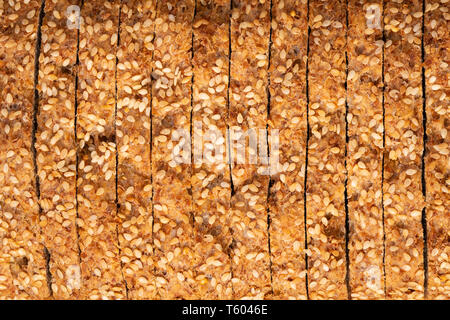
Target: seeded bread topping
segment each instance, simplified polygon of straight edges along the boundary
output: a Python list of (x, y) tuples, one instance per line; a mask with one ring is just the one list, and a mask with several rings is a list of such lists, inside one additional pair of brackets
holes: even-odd
[(50, 252), (49, 271), (53, 275), (51, 286), (53, 297), (60, 299), (76, 299), (80, 297), (81, 281), (81, 274), (77, 230), (76, 186), (77, 170), (77, 152), (75, 136), (75, 98), (76, 94), (75, 90), (77, 70), (77, 30), (67, 28), (67, 18), (64, 13), (68, 6), (79, 3), (75, 1), (54, 1), (46, 2), (45, 13), (41, 27), (42, 39), (39, 61), (40, 68), (37, 88), (40, 95), (37, 119), (36, 145), (36, 159), (40, 190), (40, 202), (41, 210), (39, 220), (45, 245)]
[[(384, 145), (383, 136), (384, 131), (383, 120), (383, 29), (382, 21), (376, 21), (376, 15), (382, 15), (382, 1), (367, 3), (357, 0), (349, 1), (348, 18), (349, 23), (348, 30), (347, 50), (348, 54), (347, 97), (348, 110), (347, 117), (348, 132), (347, 157), (347, 166), (348, 174), (347, 183), (348, 197), (349, 231), (350, 284), (352, 299), (378, 299), (384, 297), (384, 269), (383, 258), (384, 254), (383, 235), (383, 196), (382, 192), (383, 174), (383, 149)], [(368, 14), (375, 19), (373, 24), (367, 25), (366, 21)]]
[[(242, 153), (237, 150), (245, 139), (239, 139), (239, 136), (250, 129), (257, 130), (266, 128), (268, 96), (267, 90), (268, 78), (268, 65), (270, 30), (270, 1), (232, 1), (231, 24), (230, 90), (229, 115), (230, 141), (234, 142), (230, 145), (232, 176), (234, 191), (231, 201), (231, 228), (233, 236), (232, 254), (233, 286), (236, 298), (252, 298), (263, 299), (271, 292), (270, 273), (270, 259), (267, 217), (267, 195), (269, 184), (269, 176), (263, 173), (263, 166), (250, 163), (245, 165), (238, 162)], [(255, 146), (249, 143), (244, 153), (258, 154)]]
[(424, 292), (424, 281), (422, 211), (424, 205), (421, 180), (421, 160), (423, 149), (423, 127), (422, 110), (423, 104), (421, 71), (421, 40), (422, 32), (421, 23), (422, 12), (421, 1), (411, 0), (400, 3), (392, 2), (387, 3), (385, 9), (385, 33), (386, 37), (384, 66), (385, 88), (385, 148), (383, 192), (384, 196), (385, 229), (386, 241), (385, 261), (386, 269), (386, 293), (388, 298), (397, 298), (414, 299), (423, 298)]
[(448, 243), (450, 219), (449, 210), (450, 205), (449, 188), (449, 137), (447, 133), (449, 129), (449, 81), (448, 70), (450, 62), (449, 48), (450, 44), (448, 33), (448, 22), (450, 18), (448, 1), (438, 1), (434, 0), (426, 2), (424, 21), (425, 85), (427, 137), (425, 159), (426, 201), (426, 206), (428, 241), (428, 297), (435, 299), (450, 299), (450, 248)]
[(0, 1), (0, 33), (0, 121), (1, 125), (0, 134), (1, 139), (0, 150), (0, 203), (0, 298), (35, 299), (41, 297), (48, 297), (50, 294), (46, 276), (45, 246), (41, 240), (41, 232), (39, 224), (40, 211), (34, 171), (33, 143), (35, 138), (33, 124), (34, 102), (34, 60), (41, 1)]
[(81, 264), (81, 292), (86, 299), (121, 298), (126, 298), (126, 289), (122, 271), (118, 235), (118, 221), (116, 204), (116, 159), (117, 158), (115, 108), (116, 101), (115, 86), (116, 60), (120, 1), (85, 1), (82, 10), (83, 23), (81, 24), (79, 44), (79, 71), (77, 120), (78, 166), (77, 196), (78, 200), (78, 226)]
[(346, 217), (345, 204), (345, 172), (346, 124), (345, 120), (346, 102), (345, 82), (346, 78), (346, 59), (345, 55), (346, 41), (346, 12), (345, 1), (326, 2), (318, 0), (310, 1), (310, 18), (309, 23), (311, 30), (309, 41), (310, 49), (308, 58), (309, 62), (309, 119), (310, 135), (308, 147), (308, 177), (306, 187), (306, 223), (308, 242), (308, 283), (310, 298), (315, 299), (347, 299), (347, 292), (345, 284), (346, 270), (346, 260), (345, 221)]
[(229, 1), (214, 1), (206, 2), (198, 1), (196, 9), (196, 13), (193, 25), (193, 101), (192, 119), (194, 142), (192, 151), (194, 160), (201, 155), (201, 162), (194, 161), (191, 181), (194, 207), (194, 233), (195, 251), (200, 253), (200, 260), (196, 268), (196, 279), (199, 297), (206, 299), (231, 299), (233, 294), (230, 252), (232, 237), (230, 230), (230, 203), (231, 199), (230, 168), (225, 159), (217, 159), (216, 148), (226, 149), (224, 142), (227, 137), (229, 64), (229, 27), (230, 5)]
[(282, 1), (272, 2), (272, 38), (270, 72), (270, 102), (269, 125), (270, 130), (279, 129), (279, 159), (276, 171), (271, 176), (272, 184), (269, 191), (270, 239), (272, 263), (273, 290), (274, 298), (279, 299), (306, 299), (306, 274), (305, 245), (304, 226), (304, 190), (307, 126), (307, 98), (306, 75), (308, 28), (308, 10), (306, 1)]
[(152, 209), (151, 148), (151, 124), (150, 120), (152, 81), (151, 75), (153, 66), (154, 36), (156, 13), (156, 1), (145, 1), (130, 0), (122, 2), (120, 18), (120, 43), (117, 55), (118, 60), (117, 69), (117, 99), (116, 132), (118, 159), (117, 164), (117, 191), (119, 207), (118, 214), (119, 221), (118, 228), (118, 234), (121, 253), (121, 267), (128, 290), (128, 299), (155, 299), (157, 295), (154, 272), (153, 240), (152, 233), (153, 222)]
[[(172, 4), (158, 1), (157, 17), (155, 21), (155, 40), (153, 77), (152, 114), (152, 165), (154, 222), (153, 231), (155, 254), (156, 282), (158, 293), (161, 299), (197, 298), (195, 291), (196, 283), (194, 269), (199, 260), (198, 253), (194, 251), (192, 214), (193, 214), (192, 190), (191, 183), (192, 169), (190, 164), (177, 162), (178, 157), (189, 160), (191, 156), (190, 150), (176, 148), (181, 142), (189, 146), (189, 140), (191, 109), (192, 66), (191, 62), (192, 52), (192, 23), (194, 16), (194, 0), (183, 0)], [(172, 137), (172, 128), (177, 132)]]
[(98, 0), (0, 0), (0, 299), (215, 299), (450, 299), (448, 118), (449, 0), (332, 0), (184, 0), (180, 1)]

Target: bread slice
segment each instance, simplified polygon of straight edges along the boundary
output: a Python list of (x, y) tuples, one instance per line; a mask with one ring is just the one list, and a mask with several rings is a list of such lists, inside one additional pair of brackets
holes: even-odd
[[(154, 226), (153, 230), (155, 250), (156, 282), (160, 299), (194, 299), (193, 289), (196, 285), (193, 268), (199, 259), (194, 250), (192, 212), (193, 208), (191, 191), (190, 132), (192, 70), (191, 60), (192, 38), (192, 23), (194, 16), (194, 0), (184, 0), (175, 2), (159, 1), (155, 23), (155, 39), (152, 100), (152, 163)], [(181, 132), (174, 136), (172, 132)], [(179, 153), (174, 147), (179, 146)]]
[(278, 156), (274, 147), (275, 141), (271, 141), (271, 161), (273, 172), (271, 172), (272, 185), (270, 189), (269, 209), (270, 217), (270, 236), (272, 267), (273, 290), (275, 299), (306, 299), (306, 279), (304, 205), (304, 189), (307, 134), (307, 89), (306, 80), (308, 25), (307, 17), (308, 9), (306, 1), (280, 0), (272, 2), (272, 37), (270, 71), (270, 97), (269, 134), (275, 135), (274, 130), (278, 130), (279, 138)]
[(194, 247), (200, 258), (199, 264), (195, 267), (196, 291), (199, 297), (203, 299), (229, 299), (233, 297), (231, 273), (230, 246), (232, 242), (232, 236), (230, 232), (230, 208), (231, 194), (230, 173), (226, 140), (227, 136), (229, 65), (229, 31), (230, 1), (215, 0), (210, 2), (197, 1), (196, 13), (193, 25), (193, 97), (192, 123), (193, 129), (193, 154), (192, 191), (194, 214)]
[[(77, 152), (75, 136), (75, 91), (77, 68), (77, 48), (78, 32), (77, 28), (67, 28), (67, 10), (72, 5), (80, 5), (81, 1), (65, 1), (47, 1), (45, 8), (45, 13), (41, 29), (42, 39), (39, 61), (39, 75), (37, 88), (40, 94), (39, 107), (37, 118), (36, 147), (37, 170), (40, 183), (40, 202), (42, 210), (39, 223), (42, 229), (45, 244), (50, 253), (49, 270), (52, 277), (51, 287), (54, 299), (76, 299), (80, 297), (81, 275), (78, 238), (77, 234), (76, 179)], [(74, 14), (72, 23), (77, 24), (77, 18)]]
[(151, 150), (151, 99), (152, 81), (151, 74), (153, 66), (154, 33), (156, 14), (156, 1), (148, 1), (128, 0), (122, 2), (121, 10), (120, 39), (120, 45), (117, 55), (118, 59), (117, 72), (117, 142), (118, 158), (117, 169), (118, 217), (120, 222), (118, 226), (122, 268), (127, 285), (129, 299), (155, 299), (157, 295), (154, 272), (154, 256), (152, 231), (153, 223), (152, 211)]
[(345, 169), (346, 127), (345, 119), (346, 105), (346, 93), (345, 89), (346, 73), (346, 1), (342, 0), (330, 2), (310, 0), (309, 22), (311, 30), (309, 42), (310, 47), (309, 64), (309, 116), (310, 136), (308, 148), (308, 174), (306, 191), (307, 195), (307, 218), (306, 223), (308, 242), (308, 281), (310, 299), (347, 299), (346, 283), (345, 226)]
[(387, 298), (394, 299), (420, 299), (424, 297), (423, 233), (421, 220), (424, 203), (421, 180), (421, 160), (423, 149), (423, 138), (422, 109), (423, 105), (422, 88), (421, 48), (422, 26), (422, 1), (406, 0), (399, 2), (386, 2), (384, 13), (386, 43), (385, 48), (385, 150), (384, 173), (384, 204), (386, 247), (386, 254), (385, 261)]
[(86, 1), (82, 9), (83, 23), (80, 30), (78, 104), (77, 125), (78, 153), (78, 220), (81, 256), (82, 294), (87, 299), (126, 299), (126, 289), (120, 261), (117, 232), (116, 187), (116, 171), (115, 78), (120, 0), (113, 1)]
[(348, 61), (347, 93), (348, 109), (347, 121), (348, 125), (347, 164), (348, 175), (347, 188), (348, 192), (349, 234), (349, 249), (350, 281), (351, 295), (353, 299), (384, 299), (384, 257), (382, 191), (383, 131), (383, 79), (382, 75), (383, 59), (383, 23), (382, 19), (383, 9), (383, 1), (378, 1), (370, 3), (358, 0), (349, 0), (348, 5), (348, 41), (347, 45)]
[(449, 131), (448, 70), (450, 62), (449, 48), (450, 42), (448, 33), (449, 7), (446, 1), (433, 0), (426, 2), (424, 21), (425, 21), (424, 47), (425, 51), (426, 115), (427, 137), (427, 147), (425, 157), (425, 165), (426, 197), (427, 205), (426, 212), (428, 239), (428, 298), (446, 300), (450, 299), (450, 246), (448, 242), (449, 236), (450, 216), (448, 212), (450, 205), (450, 200), (448, 188), (449, 164), (448, 156), (449, 150)]
[(46, 272), (45, 249), (40, 237), (38, 196), (34, 168), (34, 157), (32, 147), (33, 136), (35, 52), (37, 28), (42, 1), (32, 0), (26, 4), (9, 1), (1, 1), (0, 32), (0, 99), (0, 163), (1, 170), (0, 180), (0, 299), (36, 299), (49, 297), (50, 293), (47, 283)]
[[(233, 1), (233, 5), (231, 17), (231, 44), (230, 95), (229, 118), (232, 177), (235, 193), (232, 198), (231, 207), (231, 227), (233, 235), (232, 261), (233, 273), (233, 286), (236, 299), (249, 298), (262, 299), (271, 293), (269, 244), (267, 218), (267, 197), (270, 177), (263, 172), (263, 166), (250, 163), (250, 151), (254, 155), (258, 155), (258, 150), (252, 149), (250, 143), (246, 143), (238, 138), (242, 133), (251, 133), (247, 130), (253, 129), (260, 139), (259, 130), (265, 131), (267, 123), (267, 111), (268, 97), (267, 93), (269, 52), (270, 22), (270, 0), (262, 1)], [(242, 143), (247, 155), (243, 160), (238, 151), (234, 146)], [(261, 148), (267, 149), (267, 144)]]

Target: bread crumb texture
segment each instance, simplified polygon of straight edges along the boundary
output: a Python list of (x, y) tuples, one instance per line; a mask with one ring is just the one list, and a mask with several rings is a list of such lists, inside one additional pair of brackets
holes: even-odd
[(450, 299), (449, 93), (450, 0), (176, 0), (91, 0), (0, 0), (0, 299), (151, 300), (164, 299), (275, 299), (280, 300), (335, 299), (429, 299), (446, 300)]

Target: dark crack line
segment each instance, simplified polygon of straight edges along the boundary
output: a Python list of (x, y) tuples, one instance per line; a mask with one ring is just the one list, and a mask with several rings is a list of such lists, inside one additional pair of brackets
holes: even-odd
[(423, 243), (424, 277), (424, 295), (426, 299), (428, 295), (428, 232), (427, 227), (426, 204), (427, 197), (426, 196), (426, 169), (425, 165), (426, 151), (426, 147), (428, 139), (427, 132), (427, 120), (426, 105), (427, 101), (426, 92), (425, 64), (425, 44), (424, 46), (425, 29), (426, 0), (423, 0), (422, 9), (422, 34), (421, 43), (422, 81), (422, 98), (423, 106), (422, 104), (423, 128), (423, 149), (421, 163), (422, 161), (422, 171), (421, 175), (422, 191), (425, 203), (422, 213), (421, 221), (423, 229)]
[(352, 298), (351, 294), (350, 277), (349, 243), (350, 234), (349, 221), (348, 194), (348, 169), (347, 167), (348, 149), (349, 140), (348, 129), (349, 126), (348, 121), (349, 108), (348, 103), (348, 31), (349, 23), (348, 4), (348, 0), (346, 0), (346, 47), (345, 56), (346, 60), (345, 85), (345, 90), (346, 94), (345, 101), (345, 138), (346, 142), (345, 151), (345, 187), (344, 191), (345, 199), (345, 245), (346, 267), (346, 275), (345, 280), (346, 282), (348, 299), (351, 300)]
[[(152, 234), (151, 235), (152, 251), (153, 257), (155, 253), (154, 234), (154, 197), (153, 174), (153, 76), (152, 78), (154, 67), (153, 69), (154, 54), (154, 48), (152, 53), (151, 62), (150, 85), (150, 116), (149, 114), (150, 120), (150, 156), (150, 182), (152, 187), (151, 198), (151, 208), (152, 226), (151, 230)], [(156, 272), (157, 274), (156, 266), (153, 266), (154, 281), (156, 296), (158, 293), (156, 282)], [(153, 38), (152, 43), (153, 49), (156, 35), (156, 26), (153, 20)], [(157, 14), (159, 1), (156, 1), (155, 6), (155, 10), (156, 12), (155, 17), (155, 21)]]
[(386, 37), (384, 25), (384, 20), (385, 12), (384, 14), (385, 6), (385, 1), (383, 0), (382, 3), (382, 38), (383, 42), (382, 55), (382, 81), (383, 85), (382, 90), (382, 109), (383, 117), (382, 121), (383, 125), (383, 138), (382, 166), (381, 187), (381, 191), (382, 199), (381, 197), (382, 216), (383, 238), (383, 276), (384, 292), (385, 298), (387, 294), (386, 277), (386, 266), (385, 262), (386, 254), (386, 241), (385, 222), (384, 199), (384, 175), (385, 153), (386, 144), (385, 125), (385, 86), (386, 88), (385, 79), (385, 51)]
[(235, 195), (235, 191), (232, 174), (232, 168), (233, 162), (232, 164), (231, 141), (229, 124), (230, 112), (230, 101), (231, 79), (231, 75), (232, 53), (232, 35), (231, 28), (232, 18), (233, 4), (233, 0), (230, 0), (229, 24), (228, 37), (229, 50), (228, 55), (229, 60), (228, 73), (228, 79), (227, 102), (227, 110), (228, 120), (226, 125), (227, 129), (227, 137), (228, 149), (227, 147), (228, 154), (229, 176), (230, 181), (231, 195), (231, 199)]
[(270, 173), (271, 166), (270, 153), (269, 136), (269, 132), (268, 123), (270, 119), (271, 97), (270, 89), (271, 85), (271, 71), (270, 73), (271, 61), (272, 37), (273, 30), (272, 26), (273, 16), (273, 1), (271, 0), (269, 13), (270, 17), (270, 28), (269, 33), (268, 56), (267, 79), (267, 87), (266, 89), (267, 93), (266, 124), (266, 135), (267, 153), (269, 176), (269, 181), (268, 185), (266, 202), (267, 224), (268, 243), (269, 259), (269, 266), (271, 286), (271, 291), (272, 295), (274, 294), (273, 285), (273, 276), (272, 259), (271, 244), (270, 229), (271, 223), (270, 204), (270, 198), (271, 188), (274, 182), (271, 176), (271, 171)]
[[(232, 50), (231, 35), (232, 12), (233, 8), (233, 0), (230, 0), (228, 28), (228, 82), (226, 102), (227, 110), (226, 128), (227, 144), (228, 160), (227, 158), (229, 169), (230, 193), (229, 213), (231, 211), (232, 205), (231, 201), (234, 195), (235, 195), (235, 191), (232, 174), (231, 145), (231, 141), (229, 125), (230, 101), (231, 75)], [(231, 279), (235, 278), (234, 277), (233, 270), (233, 262), (232, 257), (231, 250), (228, 250), (228, 254), (230, 262)], [(233, 297), (235, 296), (235, 292), (234, 288), (233, 281), (231, 281), (232, 293)], [(232, 235), (232, 230), (230, 227), (230, 232)]]
[[(197, 13), (197, 1), (194, 1), (194, 12), (192, 17), (191, 28), (191, 53), (190, 62), (192, 73), (190, 87), (190, 176), (192, 177), (194, 173), (195, 164), (194, 163), (194, 158), (193, 151), (194, 153), (193, 145), (194, 147), (193, 124), (193, 100), (194, 102), (193, 96), (195, 76), (194, 71), (194, 43), (195, 41), (194, 24)], [(192, 179), (190, 179), (189, 187), (191, 192), (190, 191), (191, 201), (190, 211), (191, 225), (191, 238), (194, 244), (195, 242), (195, 203), (194, 192), (192, 183)]]
[[(39, 61), (41, 49), (42, 37), (42, 27), (45, 14), (45, 0), (42, 0), (39, 15), (36, 39), (34, 69), (34, 90), (33, 113), (32, 139), (31, 144), (32, 157), (35, 182), (35, 187), (38, 203), (39, 218), (44, 212), (40, 203), (41, 198), (40, 185), (40, 180), (38, 172), (36, 142), (36, 136), (38, 128), (39, 102), (40, 96), (37, 88), (39, 79), (39, 68), (40, 66)], [(52, 281), (53, 277), (50, 269), (51, 253), (43, 242), (44, 250), (44, 255), (46, 263), (46, 280), (50, 296), (53, 297)]]
[[(116, 54), (115, 65), (115, 97), (114, 118), (115, 152), (115, 193), (116, 215), (116, 219), (119, 215), (119, 210), (120, 206), (118, 194), (118, 172), (119, 160), (118, 155), (117, 132), (117, 112), (118, 98), (117, 69), (118, 61), (117, 52), (120, 47), (121, 16), (123, 1), (124, 0), (120, 0), (119, 14), (118, 19), (117, 40), (116, 49), (115, 56)], [(120, 259), (122, 250), (120, 245), (118, 225), (116, 222), (116, 232), (117, 244), (119, 253), (119, 257), (121, 269), (121, 274), (125, 286), (126, 296), (127, 301), (129, 298), (129, 289), (128, 284), (124, 276), (123, 269), (124, 268), (122, 260)]]
[(44, 255), (46, 263), (46, 275), (48, 288), (50, 293), (51, 297), (53, 297), (53, 292), (52, 285), (53, 277), (50, 268), (51, 258), (51, 254), (47, 247), (45, 245), (44, 247)]
[[(33, 116), (32, 139), (32, 145), (31, 145), (33, 161), (33, 165), (35, 180), (35, 184), (37, 197), (40, 201), (41, 194), (40, 193), (40, 180), (38, 172), (37, 158), (36, 141), (36, 137), (38, 126), (39, 104), (40, 96), (37, 88), (38, 84), (39, 76), (39, 71), (40, 65), (39, 61), (41, 49), (42, 34), (41, 30), (45, 13), (45, 0), (42, 0), (39, 14), (38, 23), (37, 34), (36, 38), (34, 72), (34, 89)], [(38, 203), (39, 207), (39, 213), (42, 214), (42, 209), (39, 201)]]
[(310, 39), (311, 29), (309, 25), (310, 15), (310, 4), (308, 0), (307, 7), (307, 50), (306, 54), (307, 58), (306, 63), (306, 72), (305, 76), (306, 90), (306, 118), (307, 126), (305, 152), (305, 165), (304, 188), (304, 205), (304, 245), (305, 253), (304, 257), (305, 261), (305, 285), (306, 289), (307, 299), (310, 300), (309, 291), (309, 279), (308, 275), (309, 271), (308, 260), (308, 248), (307, 225), (307, 185), (308, 163), (310, 134), (309, 111), (310, 100), (309, 93), (309, 66), (310, 44)]
[[(75, 208), (77, 221), (79, 218), (79, 213), (78, 190), (79, 168), (79, 161), (78, 138), (77, 130), (78, 118), (78, 100), (79, 78), (79, 68), (80, 62), (79, 58), (80, 42), (80, 25), (78, 25), (77, 34), (76, 62), (75, 86), (74, 109), (74, 134), (76, 150), (76, 156), (75, 179)], [(77, 240), (78, 255), (79, 261), (81, 267), (81, 254), (80, 239), (78, 221), (75, 225)], [(81, 11), (84, 4), (84, 0), (81, 0), (80, 17), (81, 20)], [(82, 271), (80, 266), (80, 275)], [(81, 274), (81, 280), (83, 278)]]

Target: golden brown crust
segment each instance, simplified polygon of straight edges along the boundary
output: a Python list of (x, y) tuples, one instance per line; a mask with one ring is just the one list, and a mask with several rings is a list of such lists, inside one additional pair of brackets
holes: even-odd
[(0, 169), (0, 295), (0, 299), (30, 299), (47, 298), (50, 294), (46, 281), (46, 265), (44, 255), (44, 247), (40, 237), (38, 201), (36, 191), (31, 144), (32, 140), (34, 87), (34, 57), (38, 19), (42, 1), (30, 0), (26, 4), (22, 1), (2, 1), (0, 5), (0, 58), (0, 112)]
[(348, 112), (347, 116), (349, 141), (347, 147), (347, 160), (348, 180), (347, 184), (350, 234), (349, 233), (350, 283), (352, 299), (384, 299), (383, 236), (382, 185), (383, 119), (383, 112), (382, 99), (383, 95), (382, 62), (383, 57), (382, 22), (383, 1), (377, 1), (349, 0), (348, 5), (348, 17), (349, 22), (347, 50), (348, 54), (348, 76), (347, 80)]
[(345, 246), (345, 209), (344, 205), (345, 173), (345, 77), (346, 65), (345, 56), (346, 34), (346, 9), (344, 0), (329, 2), (314, 0), (309, 2), (310, 6), (310, 16), (309, 21), (311, 29), (310, 40), (309, 75), (309, 122), (311, 131), (309, 145), (307, 192), (307, 210), (308, 264), (309, 268), (308, 272), (309, 292), (311, 299), (347, 299), (347, 292), (345, 283), (346, 269)]
[[(183, 0), (173, 3), (160, 1), (158, 4), (155, 35), (154, 67), (153, 75), (152, 127), (153, 132), (152, 167), (154, 196), (153, 200), (154, 216), (154, 239), (155, 251), (156, 283), (159, 296), (163, 299), (192, 299), (199, 298), (194, 294), (195, 286), (194, 271), (192, 267), (198, 263), (198, 259), (193, 248), (192, 212), (191, 179), (191, 165), (186, 163), (177, 163), (172, 154), (174, 147), (180, 143), (184, 137), (179, 137), (178, 141), (172, 141), (172, 133), (181, 130), (186, 134), (184, 138), (189, 145), (191, 102), (191, 82), (192, 78), (191, 55), (192, 31), (191, 26), (194, 14), (194, 0)], [(185, 156), (190, 159), (190, 151)]]
[(124, 299), (126, 295), (120, 261), (117, 234), (117, 223), (115, 197), (116, 158), (115, 131), (115, 72), (119, 6), (120, 1), (85, 1), (82, 11), (83, 22), (80, 30), (78, 106), (77, 124), (78, 154), (79, 163), (78, 170), (78, 219), (81, 256), (82, 294), (86, 299)]
[[(450, 299), (448, 38), (449, 0), (85, 0), (77, 66), (77, 17), (67, 17), (69, 5), (81, 5), (81, 0), (46, 0), (37, 78), (38, 109), (34, 110), (34, 51), (37, 41), (41, 0), (0, 0), (0, 299), (347, 299), (346, 262), (351, 299)], [(236, 131), (256, 130), (259, 150), (247, 152), (246, 159), (240, 159), (235, 149)], [(214, 163), (196, 158), (198, 144), (205, 149), (219, 145), (226, 157)], [(345, 257), (345, 186), (347, 186), (349, 216), (348, 262)], [(424, 232), (422, 222), (427, 222), (428, 288), (424, 288)], [(279, 151), (274, 148), (277, 141), (260, 136), (268, 131), (279, 133)], [(270, 150), (270, 166), (261, 157), (260, 150)], [(221, 133), (213, 142), (205, 131), (214, 129)], [(230, 169), (227, 141), (233, 151)], [(255, 152), (257, 164), (250, 163), (250, 153)], [(305, 254), (308, 255), (309, 269), (305, 270)], [(305, 166), (308, 133), (308, 167)], [(307, 57), (309, 20), (309, 57)]]
[(118, 51), (117, 82), (118, 95), (116, 123), (117, 127), (118, 171), (119, 231), (119, 238), (124, 277), (127, 283), (129, 299), (156, 299), (156, 290), (154, 272), (152, 228), (153, 223), (151, 198), (152, 194), (150, 159), (151, 133), (150, 123), (151, 101), (151, 78), (154, 31), (154, 23), (156, 16), (156, 1), (150, 1), (128, 0), (123, 2), (121, 7), (120, 46)]
[(76, 222), (76, 148), (74, 122), (75, 124), (75, 83), (77, 51), (77, 29), (68, 29), (67, 24), (66, 9), (71, 5), (80, 5), (78, 0), (70, 0), (58, 1), (47, 1), (45, 8), (45, 14), (41, 30), (42, 34), (41, 52), (39, 60), (40, 69), (37, 89), (40, 93), (36, 138), (36, 155), (40, 187), (40, 202), (42, 210), (40, 220), (44, 242), (50, 254), (50, 272), (53, 276), (51, 286), (54, 299), (78, 299), (81, 283)]
[(450, 207), (449, 186), (449, 173), (450, 167), (448, 159), (449, 151), (449, 137), (448, 133), (449, 123), (449, 87), (448, 68), (450, 63), (448, 25), (450, 17), (448, 0), (431, 0), (426, 2), (425, 15), (425, 32), (424, 36), (425, 56), (426, 100), (427, 130), (427, 146), (425, 158), (426, 197), (427, 205), (426, 213), (427, 221), (428, 243), (428, 299), (450, 299), (450, 246), (448, 242), (450, 235), (450, 216), (448, 211)]
[[(253, 0), (251, 1), (233, 1), (231, 20), (231, 44), (232, 48), (231, 65), (229, 120), (230, 136), (231, 141), (235, 140), (236, 136), (234, 132), (252, 130), (266, 129), (267, 119), (267, 97), (269, 40), (270, 26), (270, 0)], [(231, 204), (231, 227), (233, 235), (232, 258), (234, 298), (239, 299), (247, 299), (252, 298), (263, 299), (271, 292), (270, 267), (270, 260), (268, 244), (267, 215), (267, 197), (269, 176), (261, 172), (262, 166), (250, 164), (236, 164), (236, 158), (231, 149), (232, 169), (232, 178), (235, 190)]]
[(277, 172), (271, 175), (273, 183), (270, 192), (269, 210), (271, 219), (270, 230), (272, 269), (274, 299), (306, 299), (306, 280), (304, 218), (304, 184), (307, 129), (306, 69), (308, 29), (307, 22), (307, 1), (301, 0), (278, 0), (272, 2), (272, 35), (270, 79), (270, 88), (271, 100), (269, 125), (271, 130), (279, 130), (279, 164), (276, 168)]
[[(192, 182), (194, 209), (194, 232), (195, 250), (200, 257), (199, 265), (195, 267), (196, 290), (198, 295), (201, 299), (232, 299), (231, 264), (229, 256), (229, 250), (232, 240), (229, 228), (230, 222), (230, 204), (231, 190), (229, 166), (225, 157), (227, 132), (226, 128), (229, 61), (229, 25), (230, 5), (229, 1), (212, 0), (206, 1), (197, 1), (195, 18), (193, 24), (194, 44), (193, 70), (194, 74), (193, 91), (193, 111), (192, 118), (194, 134), (194, 149), (198, 144), (199, 154), (204, 153), (206, 157), (197, 160), (194, 155)], [(222, 149), (223, 159), (215, 161), (211, 156), (217, 156), (213, 150), (211, 154), (206, 154), (207, 147), (212, 144)], [(220, 133), (216, 138), (209, 134), (208, 130)]]
[(386, 38), (385, 57), (385, 135), (386, 143), (384, 169), (384, 210), (385, 216), (386, 254), (385, 258), (387, 297), (393, 299), (419, 299), (424, 297), (423, 232), (421, 222), (422, 210), (424, 206), (421, 181), (421, 160), (423, 148), (421, 64), (422, 10), (422, 1), (414, 0), (406, 0), (385, 3), (385, 32)]

